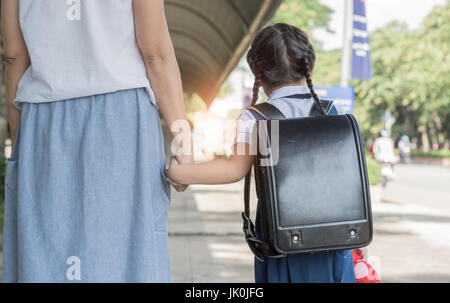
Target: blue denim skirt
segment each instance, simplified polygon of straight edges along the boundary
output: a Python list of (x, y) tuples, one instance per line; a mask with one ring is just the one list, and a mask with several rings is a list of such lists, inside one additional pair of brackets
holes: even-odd
[(157, 108), (151, 103), (145, 88), (140, 88), (49, 103), (32, 104), (26, 103), (22, 104), (21, 120), (12, 155), (8, 162), (5, 182), (6, 197), (4, 231), (3, 282), (171, 282), (167, 228), (167, 215), (170, 198), (170, 189), (165, 177), (165, 158), (161, 128)]

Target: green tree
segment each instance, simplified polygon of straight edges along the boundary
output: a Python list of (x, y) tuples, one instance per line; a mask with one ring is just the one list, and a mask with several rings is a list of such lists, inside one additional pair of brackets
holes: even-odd
[(342, 50), (322, 51), (316, 48), (316, 61), (314, 71), (313, 81), (315, 85), (339, 85), (340, 81), (341, 51)]
[(228, 95), (233, 93), (233, 88), (230, 83), (228, 79), (227, 81), (225, 81), (223, 85), (222, 85), (220, 90), (217, 96), (217, 97), (222, 98)]
[[(450, 5), (448, 3), (434, 9), (425, 19), (421, 28), (414, 31), (409, 30), (405, 24), (393, 22), (371, 34), (371, 55), (374, 77), (369, 81), (350, 81), (355, 88), (355, 112), (365, 138), (374, 138), (384, 126), (380, 118), (387, 108), (396, 115), (397, 121), (393, 128), (393, 136), (397, 137), (402, 134), (408, 134), (414, 141), (427, 150), (431, 143), (448, 144), (450, 133), (450, 43)], [(318, 50), (314, 79), (314, 84), (327, 85), (339, 85), (341, 50), (329, 51), (325, 52)]]
[(356, 96), (359, 112), (365, 112), (363, 127), (366, 133), (373, 135), (381, 129), (380, 117), (387, 108), (397, 115), (397, 122), (393, 130), (395, 136), (405, 133), (409, 135), (427, 151), (431, 143), (445, 144), (448, 140), (450, 132), (449, 126), (450, 118), (450, 57), (450, 3), (434, 9), (424, 21), (423, 25), (419, 30), (409, 31), (405, 24), (392, 23), (374, 33), (371, 37), (371, 46), (374, 75), (372, 80), (363, 82), (354, 81)]
[(309, 33), (314, 29), (322, 28), (332, 33), (332, 31), (329, 25), (330, 20), (333, 10), (327, 6), (322, 4), (317, 0), (285, 0), (281, 5), (271, 23), (279, 23), (277, 22), (287, 23), (298, 27)]

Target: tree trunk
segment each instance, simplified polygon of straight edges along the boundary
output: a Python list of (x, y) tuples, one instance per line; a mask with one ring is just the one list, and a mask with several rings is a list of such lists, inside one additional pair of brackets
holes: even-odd
[(430, 146), (429, 137), (428, 133), (427, 128), (425, 130), (421, 132), (422, 150), (425, 152), (429, 152), (430, 150)]
[(441, 120), (437, 112), (433, 112), (433, 122), (439, 145), (442, 146), (444, 145), (446, 140), (445, 136), (443, 132), (443, 128)]

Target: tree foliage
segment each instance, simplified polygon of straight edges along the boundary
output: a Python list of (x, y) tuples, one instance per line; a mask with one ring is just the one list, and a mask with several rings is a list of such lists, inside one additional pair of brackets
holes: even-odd
[(313, 81), (315, 85), (339, 85), (340, 81), (341, 53), (342, 54), (341, 50), (323, 51), (316, 48), (316, 61), (314, 70)]
[(273, 19), (272, 22), (275, 23), (281, 22), (290, 24), (298, 27), (309, 33), (311, 33), (313, 29), (322, 28), (332, 33), (332, 31), (329, 25), (330, 17), (333, 12), (333, 10), (327, 6), (322, 4), (317, 0), (285, 0), (281, 5)]
[[(409, 30), (405, 24), (393, 22), (371, 34), (370, 38), (373, 73), (374, 77), (369, 81), (358, 81), (354, 80), (350, 83), (355, 87), (355, 112), (365, 137), (374, 138), (384, 126), (380, 118), (387, 109), (391, 110), (397, 119), (393, 129), (393, 136), (397, 137), (402, 134), (407, 134), (426, 149), (433, 143), (437, 143), (441, 146), (449, 141), (450, 132), (450, 3), (437, 7), (425, 18), (421, 27), (414, 31)], [(315, 84), (328, 85), (339, 85), (341, 50), (324, 52), (318, 51), (314, 80)]]
[(415, 31), (409, 31), (406, 25), (393, 22), (384, 28), (377, 31), (371, 36), (371, 46), (374, 77), (369, 81), (354, 81), (358, 111), (364, 111), (364, 130), (369, 134), (374, 135), (381, 127), (379, 120), (383, 112), (387, 109), (391, 110), (398, 118), (394, 129), (394, 135), (408, 134), (427, 149), (430, 143), (444, 144), (448, 140), (450, 132), (449, 124), (450, 120), (450, 64), (449, 60), (450, 46), (450, 3), (445, 5), (437, 7), (425, 19), (421, 28)]

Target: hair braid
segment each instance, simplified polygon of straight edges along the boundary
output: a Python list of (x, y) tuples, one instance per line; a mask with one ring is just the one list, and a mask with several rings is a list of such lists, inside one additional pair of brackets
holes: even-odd
[(259, 90), (262, 85), (262, 79), (261, 74), (259, 74), (255, 76), (255, 79), (253, 89), (253, 94), (251, 104), (251, 106), (255, 105), (258, 100), (259, 96)]
[(304, 67), (305, 71), (306, 82), (312, 96), (314, 100), (317, 104), (319, 107), (320, 111), (323, 116), (326, 116), (327, 114), (323, 107), (323, 104), (321, 100), (320, 100), (313, 87), (313, 85), (311, 77), (311, 72), (308, 64), (306, 60), (303, 60)]

